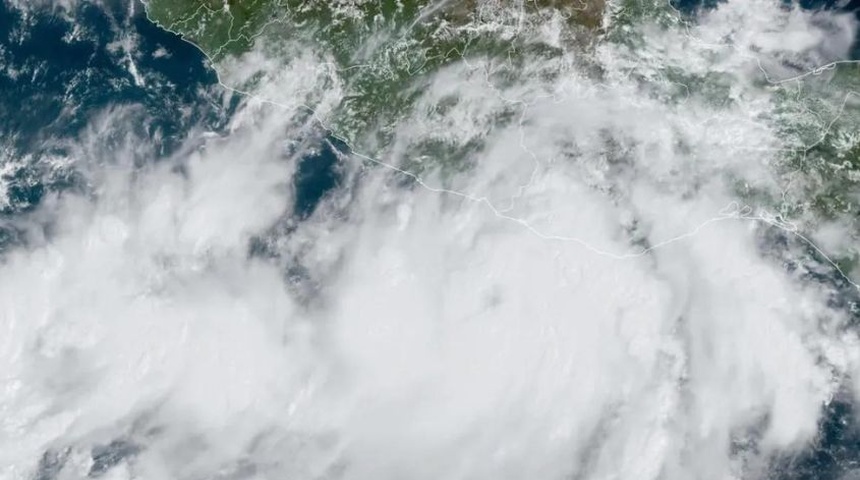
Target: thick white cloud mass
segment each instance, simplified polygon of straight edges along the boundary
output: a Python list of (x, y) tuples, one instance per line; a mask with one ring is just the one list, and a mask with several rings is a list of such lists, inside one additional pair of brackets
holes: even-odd
[[(140, 167), (147, 142), (124, 132), (135, 118), (122, 108), (107, 112), (82, 135), (73, 155), (90, 184), (87, 194), (56, 196), (18, 223), (32, 241), (8, 253), (0, 268), (0, 478), (30, 478), (37, 469), (52, 469), (58, 479), (84, 478), (95, 470), (111, 478), (168, 479), (696, 479), (764, 478), (769, 455), (802, 447), (815, 438), (820, 411), (858, 364), (855, 338), (841, 327), (843, 313), (828, 306), (832, 292), (764, 254), (762, 212), (736, 204), (739, 181), (778, 195), (783, 186), (772, 162), (781, 146), (767, 117), (772, 107), (761, 69), (780, 80), (847, 53), (847, 20), (780, 8), (777, 1), (734, 0), (704, 18), (700, 25), (665, 30), (647, 26), (647, 44), (635, 51), (609, 43), (594, 53), (606, 71), (601, 81), (578, 74), (576, 57), (523, 67), (562, 74), (536, 75), (502, 89), (478, 60), (452, 65), (432, 78), (413, 117), (404, 121), (382, 163), (407, 166), (411, 149), (431, 136), (462, 144), (478, 137), (484, 146), (469, 153), (470, 170), (455, 174), (428, 169), (419, 181), (354, 155), (343, 159), (346, 184), (304, 222), (270, 230), (290, 213), (296, 160), (287, 145), (314, 128), (298, 105), (332, 107), (342, 93), (334, 84), (316, 91), (309, 71), (328, 72), (328, 63), (309, 54), (271, 74), (262, 88), (280, 105), (247, 99), (225, 137), (196, 134), (176, 156)], [(669, 100), (657, 65), (731, 75), (726, 106), (698, 96)], [(282, 262), (249, 255), (249, 240), (263, 234)], [(233, 69), (275, 68), (257, 52)], [(107, 445), (124, 452), (106, 464), (95, 452)], [(516, 120), (492, 129), (493, 118), (513, 107)], [(442, 116), (431, 107), (454, 95), (457, 102)], [(752, 435), (756, 447), (738, 451), (734, 441)], [(287, 267), (303, 271), (296, 279), (287, 276)]]

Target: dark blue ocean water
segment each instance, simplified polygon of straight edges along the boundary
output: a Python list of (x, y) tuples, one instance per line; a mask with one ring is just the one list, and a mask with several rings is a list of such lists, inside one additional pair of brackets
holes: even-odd
[[(224, 99), (224, 94), (201, 52), (174, 35), (160, 30), (146, 19), (139, 4), (131, 11), (126, 1), (112, 0), (99, 7), (83, 2), (74, 12), (62, 13), (48, 9), (32, 10), (26, 14), (11, 7), (5, 0), (0, 0), (0, 147), (0, 163), (28, 158), (12, 175), (12, 204), (0, 210), (0, 219), (24, 214), (38, 206), (46, 192), (78, 188), (74, 170), (53, 172), (41, 158), (68, 153), (65, 141), (75, 138), (93, 117), (106, 109), (121, 105), (137, 107), (139, 114), (135, 134), (149, 139), (158, 155), (168, 155), (178, 147), (192, 127), (221, 131), (240, 99)], [(860, 440), (854, 399), (847, 393), (824, 410), (817, 444), (774, 458), (768, 478), (788, 480), (837, 480), (860, 465)], [(346, 146), (330, 138), (311, 151), (299, 163), (293, 182), (296, 190), (295, 217), (301, 219), (312, 214), (321, 200), (341, 183), (337, 150), (346, 151)], [(123, 459), (138, 453), (138, 447), (119, 440), (93, 448), (92, 477), (99, 477)], [(61, 452), (46, 452), (37, 479), (52, 480), (64, 460)], [(676, 5), (692, 16), (700, 8), (713, 8), (715, 0), (676, 0)], [(12, 228), (0, 226), (0, 250), (21, 240)], [(803, 1), (807, 8), (833, 7), (834, 1)], [(129, 67), (131, 57), (144, 83), (137, 83)], [(124, 41), (134, 45), (132, 49), (117, 48)], [(855, 0), (845, 8), (857, 8), (860, 0)]]
[[(48, 138), (73, 135), (88, 122), (94, 113), (109, 106), (124, 104), (140, 105), (145, 111), (147, 133), (153, 138), (160, 138), (165, 149), (173, 148), (189, 125), (200, 123), (204, 116), (213, 114), (206, 108), (195, 108), (187, 118), (176, 115), (177, 109), (190, 105), (200, 105), (206, 90), (216, 85), (216, 78), (195, 48), (148, 22), (142, 14), (142, 6), (137, 5), (136, 14), (130, 15), (126, 2), (107, 2), (107, 9), (83, 2), (73, 13), (73, 23), (62, 14), (48, 9), (24, 12), (11, 8), (4, 2), (0, 5), (0, 37), (3, 41), (0, 56), (4, 69), (0, 79), (0, 135), (13, 139), (16, 147), (23, 150), (37, 149)], [(145, 80), (144, 85), (137, 85), (129, 70), (127, 56), (133, 59)], [(118, 49), (114, 43), (126, 39), (134, 43), (134, 50)], [(163, 56), (156, 54), (160, 50), (168, 53)]]
[[(852, 13), (860, 20), (860, 0), (782, 0), (786, 5), (799, 4), (802, 8), (810, 10), (817, 10), (822, 9), (831, 10), (835, 10)], [(714, 8), (726, 0), (670, 0), (673, 6), (688, 16), (693, 17), (702, 12)], [(860, 59), (860, 41), (856, 41), (852, 49), (851, 58), (856, 60)]]
[[(860, 21), (860, 0), (782, 0), (784, 4), (788, 5), (799, 4), (802, 8), (810, 10), (836, 10), (854, 14)], [(688, 16), (693, 17), (702, 12), (716, 7), (726, 0), (670, 0), (673, 6)], [(855, 60), (860, 59), (860, 38), (855, 43), (852, 49), (851, 58)]]
[[(222, 130), (241, 98), (226, 98), (215, 74), (200, 51), (180, 38), (157, 27), (146, 18), (141, 3), (134, 3), (132, 9), (128, 0), (110, 0), (97, 4), (82, 2), (71, 13), (46, 7), (20, 11), (2, 0), (0, 4), (0, 150), (7, 153), (1, 160), (28, 158), (26, 164), (12, 173), (11, 204), (0, 210), (0, 215), (15, 215), (35, 208), (47, 191), (74, 188), (76, 181), (74, 169), (59, 171), (42, 159), (68, 154), (66, 146), (94, 117), (107, 109), (125, 106), (135, 108), (134, 135), (148, 140), (157, 155), (167, 156), (182, 143), (191, 128)], [(337, 185), (336, 157), (324, 141), (298, 168), (296, 214), (308, 216), (325, 194)], [(0, 246), (14, 234), (0, 229)], [(139, 75), (137, 80), (130, 67), (133, 62)]]
[[(4, 215), (13, 215), (35, 208), (47, 191), (73, 188), (76, 183), (74, 169), (57, 171), (46, 159), (69, 154), (67, 146), (95, 116), (109, 108), (135, 106), (137, 135), (150, 140), (155, 151), (166, 155), (178, 146), (192, 125), (204, 125), (216, 130), (226, 115), (213, 106), (218, 93), (216, 78), (195, 48), (147, 21), (139, 4), (133, 14), (125, 2), (107, 2), (105, 9), (84, 2), (73, 12), (63, 12), (47, 8), (21, 11), (11, 7), (5, 1), (0, 3), (0, 142), (5, 156), (1, 161), (15, 161), (21, 166), (11, 173), (10, 204), (0, 211)], [(130, 70), (130, 60), (136, 65), (144, 82), (138, 85)], [(134, 46), (128, 49), (118, 48), (123, 42)], [(176, 114), (184, 108), (188, 115)]]
[(313, 213), (320, 201), (333, 189), (339, 186), (342, 180), (341, 170), (338, 168), (340, 160), (339, 154), (348, 152), (348, 147), (345, 143), (331, 135), (327, 135), (326, 139), (314, 154), (305, 157), (299, 162), (294, 179), (294, 187), (297, 194), (295, 204), (295, 214), (300, 218), (306, 218)]
[[(829, 9), (833, 9), (837, 8), (845, 11), (856, 12), (860, 11), (860, 0), (782, 0), (787, 4), (798, 2), (803, 8), (810, 9), (818, 9), (822, 8)], [(672, 5), (676, 8), (686, 13), (695, 13), (696, 10), (713, 8), (726, 0), (671, 0)]]

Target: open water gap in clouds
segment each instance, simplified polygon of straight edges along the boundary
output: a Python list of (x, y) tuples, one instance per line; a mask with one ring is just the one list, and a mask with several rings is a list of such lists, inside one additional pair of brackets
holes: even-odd
[[(536, 60), (525, 68), (565, 74), (536, 76), (503, 87), (490, 83), (479, 58), (453, 65), (429, 78), (414, 114), (401, 123), (385, 163), (407, 166), (410, 149), (436, 134), (456, 143), (479, 139), (482, 147), (470, 153), (470, 169), (454, 173), (431, 169), (415, 183), (394, 170), (367, 163), (324, 134), (308, 112), (201, 90), (206, 101), (220, 102), (227, 120), (185, 127), (182, 144), (164, 151), (141, 129), (139, 100), (94, 108), (83, 127), (63, 139), (62, 153), (80, 178), (81, 189), (51, 190), (31, 209), (11, 212), (2, 219), (22, 236), (5, 247), (0, 276), (0, 478), (243, 479), (247, 478), (354, 479), (680, 479), (851, 478), (851, 466), (816, 457), (816, 447), (831, 446), (830, 458), (856, 461), (860, 453), (851, 449), (854, 387), (858, 342), (849, 303), (852, 294), (827, 263), (792, 233), (739, 213), (738, 181), (776, 195), (784, 185), (773, 161), (782, 141), (766, 117), (772, 98), (761, 86), (762, 65), (773, 73), (849, 53), (851, 21), (783, 9), (776, 1), (728, 1), (688, 30), (644, 26), (646, 42), (635, 47), (607, 44), (593, 53), (604, 69), (599, 80), (580, 71), (576, 59)], [(261, 91), (329, 113), (344, 95), (322, 52), (307, 50), (289, 59), (272, 59), (257, 51), (236, 62), (246, 72), (277, 68)], [(693, 74), (718, 70), (731, 81), (729, 106), (693, 94), (682, 103), (670, 100), (657, 72), (667, 64)], [(310, 208), (298, 195), (308, 154), (329, 162)], [(458, 97), (445, 116), (426, 113), (453, 93)], [(493, 126), (492, 119), (515, 105), (516, 121)], [(327, 89), (313, 88), (324, 76)]]

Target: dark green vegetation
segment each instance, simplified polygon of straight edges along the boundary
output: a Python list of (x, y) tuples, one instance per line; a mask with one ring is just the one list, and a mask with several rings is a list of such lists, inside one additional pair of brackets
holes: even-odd
[[(618, 0), (609, 10), (604, 0), (527, 0), (518, 11), (513, 0), (502, 0), (512, 13), (478, 0), (148, 0), (149, 17), (195, 43), (216, 62), (250, 50), (261, 37), (266, 44), (291, 41), (285, 51), (299, 45), (323, 54), (334, 63), (345, 94), (326, 125), (356, 150), (377, 157), (392, 145), (395, 127), (413, 113), (433, 74), (464, 58), (477, 66), (484, 59), (493, 65), (492, 71), (481, 71), (494, 86), (514, 84), (535, 73), (523, 66), (559, 57), (567, 46), (586, 53), (600, 38), (630, 47), (634, 53), (643, 40), (636, 25), (644, 19), (665, 28), (681, 27), (686, 18), (663, 0)], [(759, 87), (773, 95), (772, 110), (763, 113), (760, 122), (774, 126), (784, 148), (775, 154), (778, 170), (789, 187), (783, 198), (761, 198), (762, 192), (739, 190), (740, 195), (755, 205), (766, 205), (784, 218), (798, 221), (847, 220), (860, 226), (860, 205), (854, 194), (860, 187), (860, 97), (851, 92), (860, 91), (860, 71), (855, 64), (843, 64), (822, 73), (775, 85), (764, 82)], [(631, 73), (642, 84), (642, 92), (678, 104), (693, 96), (717, 109), (736, 107), (735, 102), (744, 100), (731, 94), (732, 77), (724, 72), (701, 75), (688, 72), (680, 65), (663, 65)], [(412, 156), (400, 164), (414, 173), (422, 173), (421, 158), (432, 157), (453, 169), (468, 168), (468, 153), (481, 147), (481, 137), (455, 142), (425, 131), (423, 138), (407, 146)], [(523, 29), (534, 31), (558, 17), (563, 18), (561, 45), (551, 45), (517, 35)], [(461, 100), (454, 94), (421, 114), (428, 119), (440, 118)], [(517, 106), (511, 103), (511, 108), (498, 112), (494, 125), (499, 127), (516, 121)], [(588, 55), (579, 55), (580, 71), (591, 69), (599, 77), (600, 67), (589, 63)], [(551, 76), (560, 72), (545, 71), (536, 74)]]
[[(402, 33), (409, 29), (439, 22), (454, 26), (465, 24), (480, 16), (482, 8), (477, 0), (361, 0), (350, 2), (331, 0), (148, 0), (147, 4), (149, 17), (164, 27), (184, 36), (198, 45), (211, 57), (217, 59), (225, 55), (245, 52), (269, 25), (280, 23), (295, 31), (315, 30), (317, 40), (338, 47), (339, 60), (348, 60), (351, 52), (372, 34), (385, 29)], [(554, 10), (561, 12), (571, 26), (596, 31), (601, 29), (606, 0), (527, 0), (524, 5), (525, 11)], [(650, 3), (650, 0), (629, 0), (631, 11), (636, 11), (638, 3)]]
[[(242, 54), (263, 37), (266, 45), (280, 42), (301, 45), (332, 58), (344, 87), (344, 96), (329, 126), (348, 143), (365, 152), (378, 152), (390, 143), (394, 125), (400, 121), (426, 86), (427, 75), (463, 58), (493, 58), (513, 66), (527, 58), (558, 55), (561, 51), (557, 48), (524, 40), (517, 35), (519, 29), (537, 26), (554, 18), (564, 18), (564, 41), (589, 45), (599, 33), (605, 7), (604, 0), (529, 0), (521, 10), (513, 9), (514, 2), (507, 0), (509, 11), (525, 15), (499, 15), (498, 5), (491, 9), (485, 3), (474, 0), (358, 0), (349, 2), (332, 0), (149, 0), (148, 13), (150, 18), (196, 44), (217, 63), (229, 56)], [(522, 75), (514, 68), (499, 68), (499, 76)], [(438, 153), (440, 148), (449, 153), (444, 145), (429, 143), (426, 149)]]
[(275, 19), (278, 14), (280, 0), (152, 0), (146, 3), (149, 17), (167, 29), (175, 32), (194, 42), (210, 57), (217, 59), (225, 54), (245, 51), (253, 44), (253, 40), (261, 31), (267, 22)]
[(832, 219), (846, 214), (852, 217), (860, 216), (860, 205), (854, 197), (860, 185), (860, 97), (856, 93), (860, 87), (860, 68), (855, 64), (842, 64), (835, 68), (834, 72), (821, 78), (812, 76), (775, 87), (776, 106), (774, 119), (779, 128), (779, 132), (789, 147), (784, 155), (785, 169), (796, 173), (799, 178), (798, 187), (789, 192), (806, 201), (790, 205), (794, 208), (804, 210), (811, 208), (825, 219)]
[[(860, 127), (860, 65), (847, 63), (838, 65), (820, 75), (812, 75), (774, 87), (776, 102), (774, 122), (778, 125), (778, 131), (788, 147), (781, 155), (781, 168), (786, 174), (788, 187), (781, 203), (780, 214), (789, 219), (796, 219), (803, 224), (820, 224), (824, 221), (850, 225), (854, 238), (860, 237)], [(860, 252), (855, 247), (838, 254), (837, 262), (849, 271), (855, 266)]]

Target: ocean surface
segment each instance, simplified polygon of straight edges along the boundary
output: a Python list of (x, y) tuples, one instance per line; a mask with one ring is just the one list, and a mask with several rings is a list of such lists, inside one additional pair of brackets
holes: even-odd
[[(225, 94), (202, 53), (179, 37), (158, 28), (146, 19), (141, 4), (114, 1), (101, 8), (85, 2), (70, 13), (48, 8), (23, 12), (0, 0), (0, 163), (13, 166), (2, 171), (11, 182), (7, 200), (0, 210), (0, 218), (26, 214), (36, 208), (48, 192), (87, 188), (79, 182), (72, 168), (58, 166), (57, 160), (73, 155), (68, 146), (93, 119), (108, 109), (125, 108), (138, 119), (136, 135), (147, 137), (161, 157), (174, 153), (194, 128), (222, 133), (240, 99)], [(849, 470), (860, 467), (860, 431), (856, 427), (856, 407), (849, 401), (835, 400), (827, 410), (821, 424), (820, 443), (776, 462), (773, 479), (840, 480)], [(292, 180), (296, 193), (294, 216), (300, 220), (311, 215), (321, 199), (341, 182), (338, 151), (345, 151), (347, 147), (322, 133), (320, 143), (303, 157)], [(119, 441), (101, 447), (89, 476), (98, 477), (126, 457), (137, 453), (134, 447)], [(804, 0), (805, 8), (841, 8), (860, 13), (860, 0), (839, 3), (834, 0)], [(25, 236), (0, 224), (0, 250), (26, 243)], [(717, 4), (712, 0), (675, 0), (675, 5), (690, 16)], [(51, 480), (53, 462), (49, 451), (45, 457), (39, 479)]]
[[(860, 22), (860, 0), (782, 0), (787, 5), (798, 3), (803, 8), (810, 10), (825, 9), (833, 9), (843, 11), (847, 13), (853, 13)], [(687, 16), (693, 17), (717, 6), (725, 0), (670, 0), (673, 6)], [(860, 59), (860, 42), (856, 40), (851, 55), (853, 59)]]
[[(138, 131), (125, 133), (149, 139), (158, 156), (167, 157), (183, 144), (192, 129), (222, 132), (241, 98), (225, 94), (202, 52), (179, 37), (156, 26), (146, 18), (142, 3), (113, 0), (97, 5), (82, 1), (72, 12), (46, 7), (21, 11), (5, 1), (0, 2), (0, 145), (0, 160), (18, 165), (3, 174), (11, 180), (6, 205), (0, 203), (0, 215), (14, 215), (34, 209), (47, 192), (80, 187), (73, 169), (58, 167), (58, 161), (72, 155), (67, 145), (100, 114), (112, 109), (125, 108), (135, 118)], [(339, 180), (336, 155), (332, 148), (346, 149), (342, 144), (321, 140), (300, 163), (294, 183), (296, 190), (296, 216), (307, 217), (324, 196)], [(0, 229), (0, 248), (14, 239), (16, 233)]]

